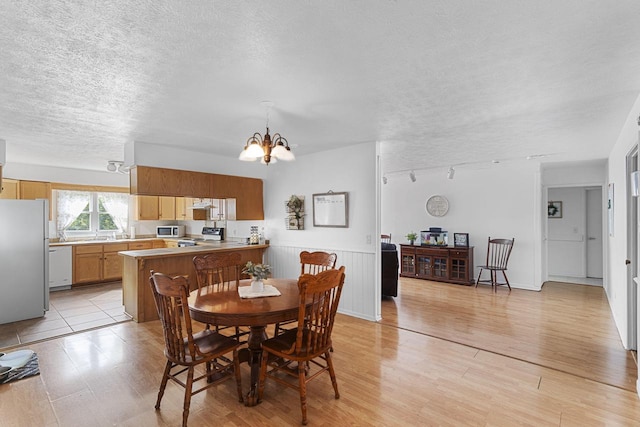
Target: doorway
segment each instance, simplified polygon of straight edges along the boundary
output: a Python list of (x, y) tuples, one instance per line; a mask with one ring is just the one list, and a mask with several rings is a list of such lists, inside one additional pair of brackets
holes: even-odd
[(602, 286), (603, 270), (603, 191), (602, 186), (580, 186), (548, 188), (548, 202), (558, 209), (553, 215), (549, 214), (547, 221), (547, 255), (548, 279), (552, 281), (598, 286)]
[[(636, 281), (638, 277), (638, 245), (639, 239), (638, 234), (640, 231), (638, 209), (638, 198), (633, 196), (631, 181), (627, 187), (627, 225), (628, 229), (627, 250), (627, 288), (628, 296), (627, 300), (628, 320), (628, 345), (630, 350), (637, 350), (637, 345), (640, 338), (637, 336), (639, 331), (637, 309), (638, 311), (638, 294)], [(631, 173), (638, 170), (638, 148), (636, 145), (627, 155), (626, 160), (627, 177), (630, 180)]]

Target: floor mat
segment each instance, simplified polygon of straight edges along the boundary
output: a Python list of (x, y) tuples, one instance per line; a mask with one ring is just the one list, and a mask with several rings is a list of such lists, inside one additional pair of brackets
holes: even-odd
[(21, 367), (9, 372), (8, 376), (0, 381), (0, 384), (8, 383), (9, 382), (31, 376), (40, 374), (37, 353), (34, 353), (29, 359), (25, 365)]

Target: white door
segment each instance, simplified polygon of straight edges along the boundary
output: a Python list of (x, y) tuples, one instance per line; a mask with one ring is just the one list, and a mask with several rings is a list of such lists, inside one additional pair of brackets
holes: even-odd
[(595, 188), (586, 190), (586, 203), (587, 207), (586, 211), (587, 235), (587, 277), (592, 278), (603, 278), (603, 257), (602, 234), (602, 188)]

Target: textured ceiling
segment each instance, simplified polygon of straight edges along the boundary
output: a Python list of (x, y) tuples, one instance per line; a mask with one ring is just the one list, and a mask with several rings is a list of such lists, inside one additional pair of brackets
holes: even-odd
[(289, 140), (298, 156), (330, 148), (370, 141), (381, 141), (384, 172), (423, 168), (430, 164), (458, 164), (550, 154), (544, 161), (605, 159), (640, 91), (640, 1), (537, 1), (299, 1), (124, 1), (72, 2), (48, 0), (0, 1), (0, 138), (7, 140), (7, 162), (103, 170), (108, 159), (122, 159), (125, 142), (138, 141), (176, 146), (235, 157), (250, 134), (264, 131), (267, 116), (261, 100), (274, 101), (269, 127)]

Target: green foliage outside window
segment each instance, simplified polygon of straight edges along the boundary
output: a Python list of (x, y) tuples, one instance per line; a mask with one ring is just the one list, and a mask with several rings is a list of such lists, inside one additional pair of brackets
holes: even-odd
[[(99, 231), (117, 231), (118, 229), (112, 216), (107, 211), (103, 205), (101, 198), (98, 198)], [(90, 207), (88, 202), (86, 207), (66, 229), (72, 231), (90, 231)]]

